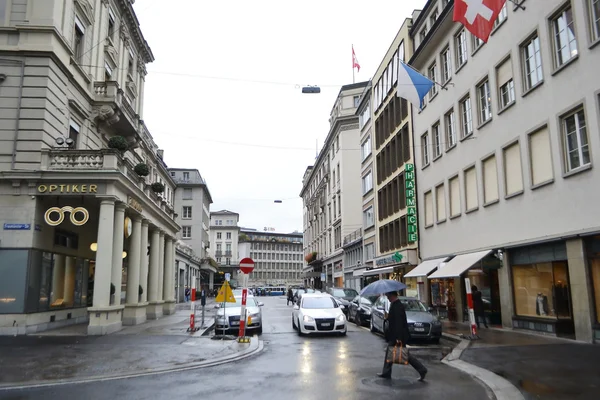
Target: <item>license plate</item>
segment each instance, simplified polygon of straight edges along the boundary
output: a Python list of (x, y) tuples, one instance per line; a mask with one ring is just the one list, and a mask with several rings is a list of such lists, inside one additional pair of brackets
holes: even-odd
[(415, 328), (413, 329), (417, 332), (424, 332), (425, 330), (425, 328)]
[(231, 321), (231, 325), (232, 325), (236, 326), (240, 324), (239, 321), (233, 321), (232, 323)]
[(326, 327), (330, 326), (332, 324), (328, 323), (322, 323), (321, 326)]

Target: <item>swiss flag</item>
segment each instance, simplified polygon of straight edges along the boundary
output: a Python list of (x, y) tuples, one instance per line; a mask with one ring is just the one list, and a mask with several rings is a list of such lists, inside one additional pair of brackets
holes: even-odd
[(462, 23), (468, 31), (486, 43), (491, 33), (494, 24), (498, 16), (507, 0), (455, 0), (454, 7), (453, 21)]

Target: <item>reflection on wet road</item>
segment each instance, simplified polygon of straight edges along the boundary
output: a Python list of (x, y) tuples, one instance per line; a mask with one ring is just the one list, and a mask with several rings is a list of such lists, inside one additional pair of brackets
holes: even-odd
[(466, 375), (434, 360), (439, 350), (424, 351), (422, 360), (429, 369), (426, 382), (418, 382), (418, 373), (409, 366), (395, 366), (392, 381), (376, 378), (383, 365), (384, 343), (381, 337), (372, 334), (365, 329), (349, 324), (347, 336), (298, 336), (291, 325), (291, 309), (283, 298), (261, 298), (265, 303), (264, 312), (264, 333), (262, 337), (266, 349), (259, 355), (237, 362), (210, 368), (116, 381), (89, 383), (9, 393), (13, 397), (2, 397), (7, 394), (0, 392), (0, 399), (83, 399), (88, 400), (105, 399), (109, 400), (122, 399), (182, 399), (235, 399), (338, 400), (367, 399), (404, 396), (421, 399), (488, 399), (487, 391), (479, 384)]

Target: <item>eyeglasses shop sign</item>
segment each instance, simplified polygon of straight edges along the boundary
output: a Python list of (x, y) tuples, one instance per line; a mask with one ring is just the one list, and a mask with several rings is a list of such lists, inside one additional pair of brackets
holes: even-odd
[(416, 198), (415, 173), (414, 168), (414, 164), (407, 163), (405, 166), (405, 193), (407, 208), (407, 224), (408, 242), (413, 243), (417, 241), (417, 221)]

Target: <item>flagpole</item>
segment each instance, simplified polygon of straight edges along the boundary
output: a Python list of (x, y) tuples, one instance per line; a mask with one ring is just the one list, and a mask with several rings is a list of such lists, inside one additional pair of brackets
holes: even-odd
[(432, 80), (421, 72), (414, 68), (410, 65), (401, 61), (399, 61), (398, 68), (400, 67), (400, 63), (401, 64), (405, 65), (414, 71), (430, 80), (436, 85), (438, 85), (441, 89), (448, 90), (447, 87), (448, 84), (453, 85), (455, 84), (453, 83), (451, 83), (441, 84), (436, 81)]
[(353, 45), (352, 43), (352, 69), (353, 75), (352, 73), (353, 77), (353, 85), (355, 82), (355, 76), (354, 67), (355, 69), (354, 64), (355, 58), (354, 54)]

